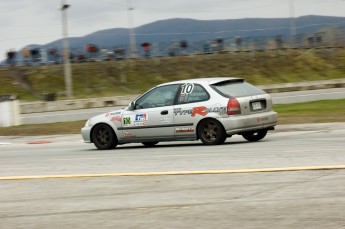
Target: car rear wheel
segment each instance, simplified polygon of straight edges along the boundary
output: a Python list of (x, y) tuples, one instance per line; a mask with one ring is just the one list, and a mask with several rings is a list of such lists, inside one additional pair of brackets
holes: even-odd
[(266, 136), (267, 132), (267, 130), (261, 130), (257, 131), (249, 132), (242, 134), (243, 138), (249, 141), (253, 141), (252, 142), (261, 140), (262, 139)]
[(142, 142), (143, 145), (147, 147), (151, 147), (159, 143), (160, 142)]
[(198, 136), (202, 142), (206, 145), (216, 145), (224, 143), (227, 137), (224, 129), (222, 125), (216, 120), (210, 119), (206, 119), (201, 122), (198, 129)]
[(114, 149), (117, 145), (117, 139), (115, 134), (113, 130), (109, 125), (105, 124), (98, 124), (94, 129), (92, 133), (92, 138), (94, 145), (100, 150)]

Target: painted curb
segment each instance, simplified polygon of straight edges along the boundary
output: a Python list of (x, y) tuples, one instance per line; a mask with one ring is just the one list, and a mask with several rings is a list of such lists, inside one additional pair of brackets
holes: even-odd
[(46, 140), (38, 140), (36, 141), (29, 142), (26, 144), (45, 144), (52, 143), (52, 141)]

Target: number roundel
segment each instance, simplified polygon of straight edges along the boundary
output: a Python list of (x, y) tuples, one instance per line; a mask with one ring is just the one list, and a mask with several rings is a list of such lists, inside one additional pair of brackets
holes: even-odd
[(185, 83), (187, 84), (184, 84), (180, 87), (182, 88), (181, 90), (181, 94), (188, 94), (192, 93), (192, 92), (194, 88), (194, 84), (190, 83)]

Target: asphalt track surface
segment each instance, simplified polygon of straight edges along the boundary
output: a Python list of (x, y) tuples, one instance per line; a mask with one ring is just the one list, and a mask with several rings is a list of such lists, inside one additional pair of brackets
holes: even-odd
[(321, 228), (345, 228), (345, 123), (289, 126), (288, 128), (279, 127), (262, 141), (255, 143), (248, 143), (239, 136), (230, 137), (225, 144), (218, 146), (204, 146), (199, 142), (184, 142), (160, 143), (156, 147), (146, 148), (139, 144), (120, 145), (117, 149), (107, 151), (98, 151), (92, 145), (82, 143), (79, 135), (57, 136), (49, 138), (46, 144), (26, 144), (40, 140), (44, 137), (8, 138), (0, 138), (0, 228)]

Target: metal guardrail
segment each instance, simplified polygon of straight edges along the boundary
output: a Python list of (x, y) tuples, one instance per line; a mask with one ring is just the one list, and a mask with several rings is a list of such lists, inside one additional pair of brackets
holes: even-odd
[(109, 107), (122, 106), (126, 106), (136, 98), (139, 96), (137, 95), (129, 95), (127, 96), (119, 96), (107, 97), (93, 98), (83, 99), (67, 100), (49, 101), (27, 102), (23, 102), (20, 104), (21, 110), (21, 114), (38, 113), (45, 112), (62, 111), (73, 110), (93, 108)]

